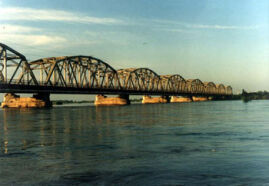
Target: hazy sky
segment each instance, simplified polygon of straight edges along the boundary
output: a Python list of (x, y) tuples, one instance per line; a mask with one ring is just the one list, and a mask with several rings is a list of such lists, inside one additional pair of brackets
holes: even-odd
[(24, 54), (28, 59), (32, 60), (43, 57), (80, 54), (94, 56), (105, 61), (115, 68), (140, 67), (147, 67), (160, 74), (180, 74), (186, 79), (198, 78), (204, 81), (209, 81), (231, 85), (236, 93), (243, 88), (249, 91), (269, 90), (269, 0), (263, 0), (150, 0), (44, 0), (29, 0), (25, 1), (17, 0), (0, 0), (0, 42), (4, 43)]

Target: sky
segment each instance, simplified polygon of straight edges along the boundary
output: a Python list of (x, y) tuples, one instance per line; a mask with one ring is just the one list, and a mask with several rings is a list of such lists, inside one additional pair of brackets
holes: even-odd
[(94, 56), (106, 62), (116, 69), (134, 67), (148, 67), (160, 75), (171, 74), (179, 74), (186, 79), (192, 79), (197, 78), (205, 82), (212, 81), (217, 84), (231, 85), (235, 93), (239, 93), (244, 89), (248, 91), (269, 90), (269, 0), (263, 0), (150, 0), (56, 0), (29, 0), (25, 1), (17, 0), (0, 0), (0, 42), (5, 44), (25, 55), (29, 61), (45, 57), (59, 56), (82, 55)]

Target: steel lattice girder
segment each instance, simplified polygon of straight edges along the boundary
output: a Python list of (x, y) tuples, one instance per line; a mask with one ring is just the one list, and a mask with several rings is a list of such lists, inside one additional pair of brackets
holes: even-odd
[(214, 94), (217, 92), (217, 88), (215, 84), (212, 82), (204, 82), (205, 89), (205, 93), (206, 92)]
[(216, 85), (218, 93), (219, 94), (225, 94), (226, 93), (226, 89), (224, 85), (222, 84), (218, 84)]
[[(8, 84), (13, 85), (7, 87), (19, 87), (14, 85), (41, 86), (42, 91), (46, 87), (50, 87), (51, 91), (52, 91), (51, 87), (60, 88), (61, 92), (66, 88), (72, 89), (72, 91), (76, 88), (80, 90), (95, 90), (107, 92), (126, 92), (130, 91), (136, 94), (140, 93), (156, 94), (169, 95), (169, 94), (173, 95), (182, 93), (187, 94), (232, 95), (232, 86), (225, 87), (222, 83), (217, 85), (212, 82), (203, 82), (198, 79), (190, 79), (186, 81), (183, 77), (177, 74), (173, 75), (159, 75), (151, 69), (145, 68), (132, 68), (116, 70), (108, 64), (99, 59), (89, 56), (64, 56), (39, 59), (28, 63), (24, 55), (5, 45), (0, 43), (0, 84)], [(37, 81), (37, 77), (39, 77), (39, 81)]]
[(70, 56), (68, 57), (51, 58), (45, 59), (41, 59), (31, 62), (30, 63), (32, 68), (34, 72), (39, 73), (36, 71), (39, 71), (40, 78), (44, 85), (51, 85), (68, 87), (93, 88), (104, 88), (121, 89), (119, 79), (116, 70), (106, 63), (96, 58), (88, 56)]
[(130, 90), (134, 90), (151, 91), (162, 91), (161, 83), (161, 79), (159, 75), (150, 69), (146, 68), (129, 68), (127, 69), (121, 69), (117, 71), (117, 72), (119, 76), (122, 88)]
[(38, 83), (24, 55), (21, 54), (15, 50), (1, 43), (0, 44), (0, 82), (4, 82), (8, 84), (12, 83), (21, 84), (29, 84), (38, 85)]
[(232, 87), (231, 86), (227, 86), (226, 89), (226, 94), (228, 95), (232, 95)]
[(202, 81), (198, 79), (191, 79), (187, 80), (187, 88), (189, 92), (194, 93), (204, 93), (205, 89), (205, 87)]
[(160, 76), (161, 78), (163, 90), (169, 92), (186, 92), (186, 87), (187, 83), (183, 77), (177, 74), (173, 75), (162, 75)]

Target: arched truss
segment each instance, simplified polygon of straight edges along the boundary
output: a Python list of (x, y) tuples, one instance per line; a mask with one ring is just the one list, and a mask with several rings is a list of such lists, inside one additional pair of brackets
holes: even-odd
[(163, 91), (168, 92), (185, 93), (187, 91), (186, 88), (186, 83), (185, 79), (181, 76), (176, 74), (177, 75), (161, 75), (161, 83), (163, 90)]
[(1, 43), (0, 44), (0, 83), (13, 84), (20, 84), (37, 85), (37, 81), (33, 73), (30, 68), (28, 63), (24, 55), (23, 55), (11, 48)]
[(47, 85), (63, 87), (91, 88), (104, 89), (121, 89), (120, 85), (116, 70), (114, 70), (111, 66), (104, 62), (99, 59), (88, 56), (70, 56), (68, 57), (65, 56), (61, 57), (56, 57), (40, 59), (35, 61), (30, 62), (31, 68), (36, 76), (39, 77), (40, 83), (42, 85)]
[(87, 88), (99, 89), (100, 93), (103, 90), (113, 90), (113, 94), (117, 89), (120, 93), (121, 89), (125, 91), (134, 90), (142, 93), (147, 92), (150, 94), (151, 92), (174, 93), (188, 93), (209, 94), (232, 95), (232, 87), (230, 86), (225, 87), (223, 84), (216, 85), (212, 82), (204, 83), (198, 79), (194, 79), (186, 81), (179, 75), (166, 75), (160, 76), (153, 71), (147, 68), (136, 68), (122, 69), (117, 71), (106, 63), (96, 58), (88, 56), (68, 56), (47, 58), (41, 59), (28, 63), (24, 55), (21, 54), (15, 50), (1, 43), (0, 44), (0, 84), (28, 85), (64, 87)]
[(204, 82), (205, 92), (205, 93), (212, 94), (216, 94), (217, 93), (217, 89), (216, 85), (212, 82)]
[(226, 94), (226, 89), (224, 85), (222, 84), (218, 84), (216, 85), (217, 89), (217, 93), (220, 94)]
[(160, 77), (158, 74), (151, 70), (147, 68), (130, 68), (126, 69), (121, 69), (117, 71), (119, 79), (120, 79), (120, 83), (123, 89), (127, 90), (146, 91), (162, 91), (162, 88), (160, 84)]
[(204, 93), (204, 85), (202, 81), (198, 79), (191, 79), (187, 80), (187, 89), (189, 93)]
[(231, 86), (227, 86), (226, 89), (226, 94), (228, 95), (232, 95), (233, 93), (232, 87)]

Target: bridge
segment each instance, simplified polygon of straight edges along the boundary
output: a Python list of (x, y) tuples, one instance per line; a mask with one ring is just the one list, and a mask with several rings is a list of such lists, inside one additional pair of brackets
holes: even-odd
[(106, 95), (104, 94), (120, 95), (122, 98), (131, 95), (156, 95), (164, 97), (170, 96), (201, 97), (226, 97), (232, 95), (232, 87), (221, 84), (216, 84), (212, 82), (203, 82), (198, 79), (184, 79), (180, 74), (166, 75), (160, 75), (148, 68), (130, 68), (117, 70), (104, 61), (91, 56), (84, 56), (80, 55), (74, 56), (67, 56), (44, 58), (31, 61), (27, 61), (26, 57), (17, 51), (4, 44), (0, 43), (0, 93), (31, 93), (40, 95), (59, 94), (91, 94)]

